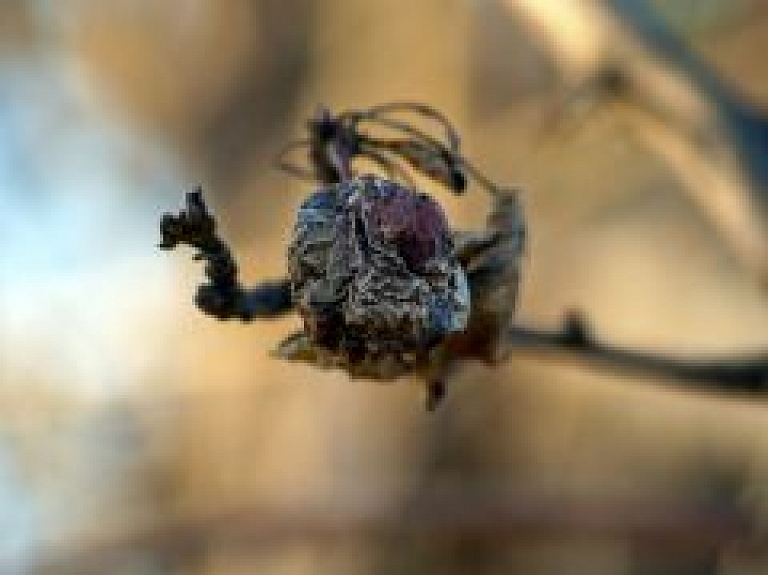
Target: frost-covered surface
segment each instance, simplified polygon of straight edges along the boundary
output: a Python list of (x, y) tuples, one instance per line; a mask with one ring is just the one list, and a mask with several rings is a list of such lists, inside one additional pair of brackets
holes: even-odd
[(366, 365), (365, 373), (383, 378), (393, 377), (407, 371), (447, 335), (462, 331), (468, 323), (470, 296), (466, 275), (454, 252), (451, 231), (439, 205), (431, 198), (387, 180), (370, 176), (347, 181), (315, 192), (300, 208), (288, 259), (295, 301), (304, 322), (305, 330), (314, 344), (330, 354), (329, 361), (354, 368)]

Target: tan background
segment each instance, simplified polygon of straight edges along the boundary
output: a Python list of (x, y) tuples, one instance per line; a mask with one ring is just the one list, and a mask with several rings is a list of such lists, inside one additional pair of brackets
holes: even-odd
[[(411, 99), (430, 103), (456, 121), (469, 156), (494, 178), (522, 186), (531, 236), (518, 314), (522, 322), (555, 325), (566, 307), (584, 308), (600, 334), (618, 343), (681, 353), (763, 349), (768, 335), (768, 299), (685, 196), (678, 175), (609, 110), (552, 130), (548, 121), (564, 95), (563, 81), (519, 14), (491, 1), (148, 0), (37, 2), (6, 0), (0, 4), (0, 106), (0, 137), (11, 175), (23, 169), (25, 178), (0, 183), (10, 227), (0, 257), (17, 263), (1, 267), (0, 382), (0, 558), (19, 571), (43, 557), (99, 538), (180, 518), (258, 504), (299, 504), (300, 510), (375, 501), (396, 516), (442, 485), (506, 494), (545, 492), (567, 501), (633, 501), (649, 507), (716, 505), (747, 510), (757, 534), (768, 518), (768, 410), (763, 401), (702, 396), (668, 389), (644, 378), (618, 378), (519, 358), (500, 368), (466, 366), (437, 414), (423, 413), (420, 388), (409, 382), (380, 386), (269, 359), (267, 353), (296, 322), (294, 318), (245, 326), (214, 322), (195, 312), (190, 299), (201, 270), (181, 254), (154, 251), (156, 217), (178, 205), (183, 190), (202, 181), (249, 279), (279, 276), (294, 209), (308, 188), (269, 169), (270, 159), (320, 101), (337, 108)], [(148, 553), (129, 554), (109, 573), (708, 573), (697, 553), (639, 552), (626, 540), (551, 540), (519, 545), (492, 545), (459, 539), (410, 544), (365, 537), (328, 545), (309, 542), (249, 551), (210, 541), (178, 566)], [(768, 102), (768, 8), (758, 1), (655, 3), (668, 20), (721, 75), (755, 101)], [(452, 219), (462, 225), (482, 225), (483, 198), (477, 193), (459, 201), (442, 196)], [(727, 551), (716, 562), (723, 573), (762, 573), (768, 564)], [(88, 258), (78, 259), (79, 246), (88, 246)]]

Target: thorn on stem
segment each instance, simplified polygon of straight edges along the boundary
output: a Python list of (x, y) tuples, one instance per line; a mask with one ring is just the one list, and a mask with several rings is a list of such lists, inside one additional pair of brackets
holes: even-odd
[(426, 410), (431, 412), (436, 410), (437, 407), (441, 404), (446, 392), (445, 383), (444, 379), (432, 379), (427, 382)]
[(580, 310), (576, 309), (570, 309), (565, 312), (563, 323), (562, 344), (568, 347), (586, 347), (592, 338), (591, 331), (584, 313)]

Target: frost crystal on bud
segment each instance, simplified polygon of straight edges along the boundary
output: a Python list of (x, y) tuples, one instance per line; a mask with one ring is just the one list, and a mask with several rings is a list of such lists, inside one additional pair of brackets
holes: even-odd
[(300, 208), (288, 254), (288, 265), (294, 301), (303, 319), (305, 332), (311, 342), (329, 362), (381, 378), (395, 377), (425, 359), (429, 352), (449, 334), (464, 331), (469, 321), (470, 295), (466, 275), (455, 254), (451, 231), (440, 206), (431, 198), (396, 183), (373, 176), (365, 176), (322, 188), (309, 197)]

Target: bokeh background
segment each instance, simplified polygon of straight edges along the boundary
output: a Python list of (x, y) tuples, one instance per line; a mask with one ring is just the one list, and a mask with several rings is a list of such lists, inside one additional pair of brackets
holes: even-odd
[[(445, 404), (434, 414), (423, 412), (422, 389), (412, 381), (382, 386), (268, 358), (268, 351), (298, 323), (295, 318), (245, 325), (216, 322), (196, 312), (191, 300), (202, 270), (184, 254), (155, 250), (160, 213), (179, 209), (184, 191), (201, 182), (250, 281), (281, 275), (295, 208), (310, 188), (271, 169), (271, 159), (321, 101), (336, 110), (396, 100), (424, 101), (443, 111), (461, 129), (466, 153), (493, 178), (522, 188), (530, 235), (518, 315), (521, 323), (556, 327), (566, 309), (582, 308), (601, 337), (622, 345), (688, 355), (762, 350), (768, 347), (767, 228), (761, 203), (768, 193), (768, 128), (760, 107), (768, 101), (768, 4), (759, 0), (594, 1), (458, 0), (1, 0), (0, 5), (0, 572), (145, 574), (502, 573), (758, 574), (768, 572), (768, 406), (762, 399), (681, 391), (669, 382), (516, 355), (502, 366), (466, 365), (452, 383)], [(480, 516), (506, 506), (529, 509), (531, 530), (494, 527), (465, 534), (453, 510), (475, 502)], [(457, 199), (436, 191), (457, 226), (482, 226), (487, 205), (479, 192)], [(704, 545), (696, 527), (727, 533), (734, 521), (742, 534)], [(641, 509), (651, 535), (643, 537), (622, 528)], [(541, 528), (540, 511), (571, 521), (562, 529)], [(589, 529), (597, 509), (613, 528)], [(662, 533), (681, 523), (673, 542)]]

